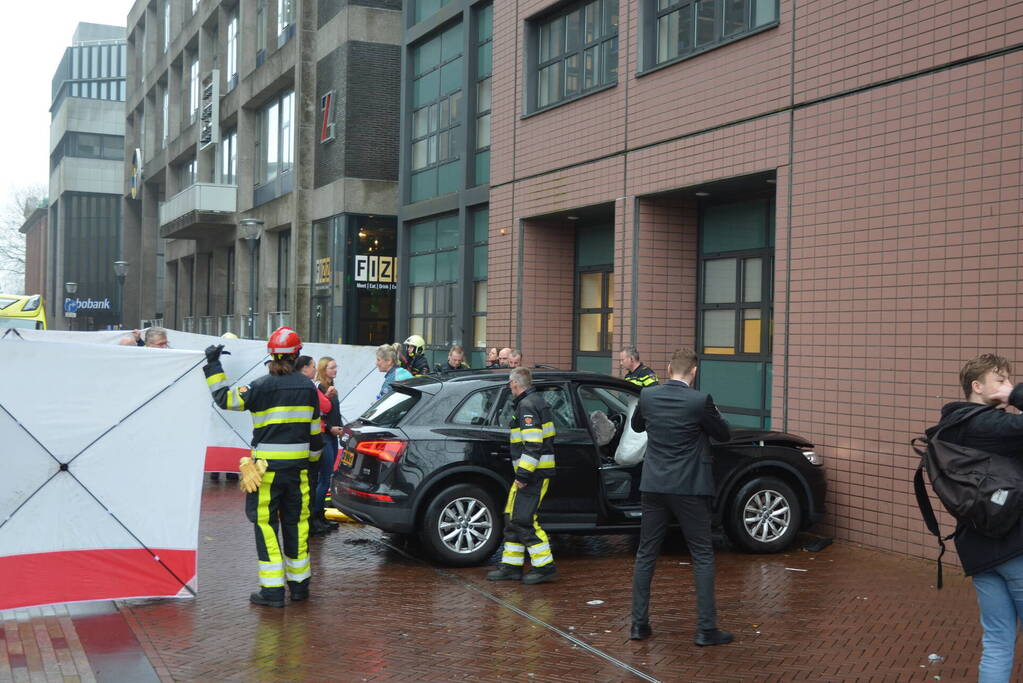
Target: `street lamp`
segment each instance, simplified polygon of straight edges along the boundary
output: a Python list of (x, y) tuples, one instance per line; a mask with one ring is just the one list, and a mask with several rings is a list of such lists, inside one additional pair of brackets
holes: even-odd
[(248, 243), (250, 260), (249, 267), (250, 272), (249, 285), (248, 328), (248, 338), (254, 338), (254, 309), (255, 303), (254, 299), (256, 282), (255, 253), (265, 221), (254, 218), (244, 218), (239, 221), (238, 237)]
[(123, 295), (126, 276), (128, 272), (128, 262), (121, 260), (113, 262), (114, 273), (117, 282), (118, 300), (117, 310), (118, 314), (118, 319), (117, 323), (120, 328), (124, 328), (124, 300)]
[[(68, 322), (68, 329), (70, 329), (74, 326), (69, 321), (77, 316), (77, 307), (73, 310), (69, 310), (68, 301), (65, 301), (64, 312), (65, 318), (69, 319)], [(64, 285), (65, 291), (69, 298), (77, 293), (78, 283), (74, 282), (65, 282)]]

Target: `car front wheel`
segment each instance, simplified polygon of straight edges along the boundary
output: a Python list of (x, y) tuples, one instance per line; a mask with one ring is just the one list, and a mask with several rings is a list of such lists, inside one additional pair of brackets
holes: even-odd
[(481, 564), (494, 553), (502, 540), (503, 518), (492, 495), (478, 485), (465, 483), (451, 486), (440, 491), (428, 505), (424, 514), (420, 534), (423, 543), (440, 562), (452, 566), (469, 566)]
[(758, 553), (778, 553), (791, 545), (800, 527), (802, 518), (801, 504), (799, 498), (788, 484), (774, 477), (765, 476), (752, 479), (742, 484), (729, 502), (726, 526), (731, 540), (747, 552)]

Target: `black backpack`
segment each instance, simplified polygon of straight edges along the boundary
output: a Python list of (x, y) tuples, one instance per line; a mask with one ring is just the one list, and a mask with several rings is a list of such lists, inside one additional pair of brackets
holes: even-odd
[[(914, 488), (918, 505), (928, 530), (938, 538), (940, 549), (937, 566), (937, 588), (942, 589), (942, 570), (941, 559), (945, 551), (945, 541), (955, 537), (964, 527), (969, 526), (985, 536), (1001, 538), (1018, 524), (1023, 507), (1023, 463), (1014, 458), (952, 443), (940, 438), (945, 429), (965, 423), (980, 413), (994, 408), (987, 405), (981, 405), (945, 424), (940, 424), (933, 435), (914, 438), (910, 445), (922, 458), (914, 477)], [(923, 468), (926, 468), (933, 490), (946, 509), (957, 521), (956, 529), (950, 535), (942, 536), (923, 482)]]

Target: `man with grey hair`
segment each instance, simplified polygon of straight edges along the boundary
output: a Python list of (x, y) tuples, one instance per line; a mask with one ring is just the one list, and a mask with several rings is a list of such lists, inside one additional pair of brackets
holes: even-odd
[(145, 330), (144, 339), (144, 346), (156, 348), (168, 348), (167, 329), (160, 327), (151, 327)]
[(522, 358), (522, 354), (520, 350), (516, 349), (512, 349), (509, 354), (508, 359), (508, 366), (513, 369), (521, 367)]
[(658, 376), (647, 366), (640, 361), (640, 356), (638, 350), (635, 346), (629, 345), (624, 347), (619, 354), (619, 360), (620, 368), (626, 372), (624, 379), (638, 386), (642, 387), (651, 386), (659, 384)]
[[(552, 414), (546, 402), (533, 386), (532, 372), (528, 369), (519, 367), (511, 370), (508, 385), (513, 397), (514, 417), (511, 423), (510, 440), (515, 479), (510, 489), (506, 505), (505, 541), (500, 565), (486, 575), (488, 580), (521, 580), (525, 585), (554, 581), (557, 576), (547, 534), (538, 524), (537, 513), (556, 469), (553, 442), (556, 434)], [(523, 577), (523, 567), (527, 550), (529, 554), (532, 570)]]

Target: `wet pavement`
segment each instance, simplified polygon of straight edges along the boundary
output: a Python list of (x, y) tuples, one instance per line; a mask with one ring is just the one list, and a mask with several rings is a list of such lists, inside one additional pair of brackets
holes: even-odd
[[(717, 554), (719, 622), (737, 636), (735, 644), (702, 649), (692, 645), (695, 609), (689, 560), (679, 539), (670, 542), (657, 567), (651, 612), (654, 637), (642, 642), (628, 641), (634, 539), (624, 536), (554, 537), (554, 553), (562, 579), (557, 583), (532, 586), (484, 581), (485, 568), (451, 569), (437, 567), (422, 559), (419, 549), (367, 527), (341, 524), (341, 531), (313, 541), (313, 599), (278, 609), (251, 606), (246, 598), (255, 585), (254, 541), (235, 482), (207, 482), (203, 494), (197, 600), (122, 601), (0, 612), (0, 681), (291, 681), (314, 680), (347, 681), (642, 681), (975, 681), (980, 634), (972, 585), (947, 567), (945, 590), (934, 591), (934, 565), (838, 543), (816, 553), (798, 550), (775, 556), (751, 556), (723, 549)], [(1023, 666), (1017, 665), (1014, 680), (1023, 679)], [(928, 663), (932, 652), (944, 660)]]

